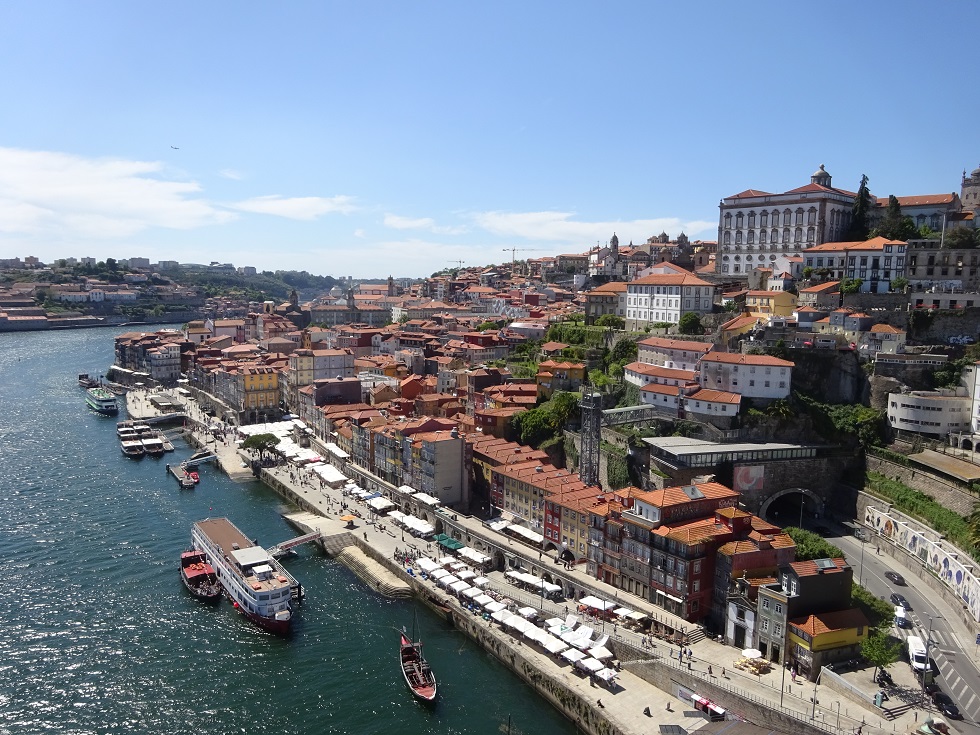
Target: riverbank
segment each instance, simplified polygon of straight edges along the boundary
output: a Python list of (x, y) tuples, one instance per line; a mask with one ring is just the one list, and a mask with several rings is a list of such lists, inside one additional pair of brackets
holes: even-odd
[[(464, 609), (457, 600), (429, 582), (412, 575), (394, 560), (397, 553), (438, 555), (438, 549), (366, 519), (357, 519), (352, 530), (339, 518), (353, 508), (370, 515), (368, 508), (339, 490), (323, 486), (315, 475), (299, 466), (262, 468), (259, 479), (291, 504), (311, 514), (310, 527), (316, 526), (323, 534), (325, 551), (343, 561), (343, 548), (355, 547), (394, 577), (411, 586), (419, 598), (501, 662), (586, 733), (645, 733), (653, 724), (673, 724), (692, 730), (692, 694), (697, 694), (746, 719), (784, 732), (819, 733), (854, 730), (864, 721), (863, 733), (893, 732), (914, 723), (911, 710), (896, 720), (880, 722), (880, 713), (862, 709), (823, 685), (781, 682), (779, 670), (756, 678), (728, 667), (739, 654), (734, 649), (706, 639), (691, 644), (695, 655), (680, 662), (675, 659), (677, 649), (661, 641), (646, 646), (642, 635), (614, 627), (608, 646), (622, 663), (618, 686), (610, 691), (579, 675), (570, 665), (514, 637), (493, 623)], [(253, 457), (238, 448), (231, 430), (205, 416), (192, 419), (194, 445), (216, 451), (221, 468), (232, 477), (253, 477), (247, 465)], [(563, 617), (562, 605), (543, 600), (529, 600), (505, 581), (502, 570), (487, 573), (494, 590), (520, 604), (539, 608), (547, 617)], [(373, 590), (382, 579), (362, 569), (360, 575)], [(612, 600), (615, 592), (591, 580), (598, 593)], [(631, 599), (627, 604), (643, 611), (649, 607), (643, 601)], [(562, 573), (581, 576), (582, 571)], [(810, 698), (817, 693), (816, 707)]]

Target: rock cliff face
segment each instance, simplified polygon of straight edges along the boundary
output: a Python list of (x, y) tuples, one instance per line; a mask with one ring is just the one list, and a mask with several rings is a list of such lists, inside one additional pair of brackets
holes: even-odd
[(859, 362), (857, 353), (849, 350), (835, 350), (808, 349), (804, 350), (793, 350), (789, 358), (795, 363), (792, 380), (794, 390), (799, 390), (812, 396), (825, 403), (864, 403), (870, 392), (867, 378)]
[(901, 393), (906, 386), (898, 379), (891, 377), (875, 375), (869, 379), (870, 389), (870, 407), (877, 409), (886, 410), (888, 403), (888, 393)]

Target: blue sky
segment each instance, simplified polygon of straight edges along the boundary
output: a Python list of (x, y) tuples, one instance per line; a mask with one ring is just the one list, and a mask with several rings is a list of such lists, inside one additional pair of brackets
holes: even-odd
[(747, 188), (782, 191), (804, 184), (822, 162), (840, 187), (853, 190), (864, 172), (877, 196), (959, 192), (961, 173), (980, 164), (974, 132), (980, 112), (975, 82), (977, 3), (970, 0), (931, 5), (911, 2), (814, 3), (520, 2), (466, 3), (402, 2), (41, 2), (0, 4), (0, 257), (143, 257), (190, 262), (217, 261), (338, 276), (419, 277), (446, 267), (510, 261), (513, 246), (519, 258), (583, 251), (616, 232), (624, 245), (662, 232), (715, 240), (719, 199)]

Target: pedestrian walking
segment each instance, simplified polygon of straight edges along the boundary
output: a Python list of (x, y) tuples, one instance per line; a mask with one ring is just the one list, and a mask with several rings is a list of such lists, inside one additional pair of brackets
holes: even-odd
[(708, 674), (709, 676), (713, 676), (712, 666), (709, 663), (708, 668)]

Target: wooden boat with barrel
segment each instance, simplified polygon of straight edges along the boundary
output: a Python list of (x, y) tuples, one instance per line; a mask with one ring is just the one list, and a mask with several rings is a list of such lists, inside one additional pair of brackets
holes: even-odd
[(191, 594), (200, 599), (210, 602), (220, 600), (223, 590), (218, 580), (215, 570), (207, 561), (204, 552), (196, 550), (182, 552), (180, 570), (181, 578), (185, 586)]
[(421, 701), (428, 703), (434, 702), (437, 694), (437, 684), (435, 676), (423, 655), (421, 642), (413, 641), (404, 629), (401, 633), (400, 650), (400, 664), (406, 683), (414, 696)]

